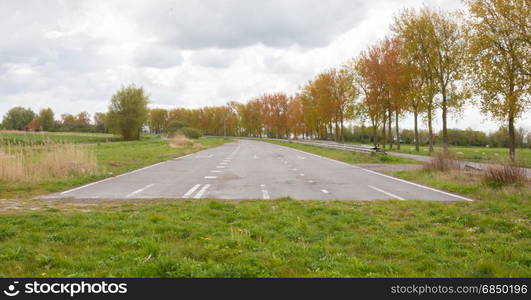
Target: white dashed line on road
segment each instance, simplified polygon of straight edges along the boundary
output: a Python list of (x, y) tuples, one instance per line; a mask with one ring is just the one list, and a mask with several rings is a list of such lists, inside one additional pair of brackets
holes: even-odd
[(187, 198), (190, 197), (191, 194), (201, 186), (201, 184), (197, 184), (195, 185), (186, 192), (183, 196), (183, 198)]
[(301, 176), (305, 176), (305, 174), (303, 173), (298, 174)]
[(154, 185), (155, 184), (150, 184), (142, 188), (132, 192), (127, 195), (126, 198), (130, 198), (131, 197), (148, 189)]
[(329, 191), (325, 189), (321, 189), (321, 192), (325, 194), (329, 194)]
[(221, 173), (224, 171), (218, 170), (212, 170), (209, 172), (214, 173)]
[(215, 179), (218, 177), (216, 176), (205, 176), (204, 179)]
[(216, 166), (216, 168), (225, 168), (225, 166)]
[(403, 198), (398, 196), (391, 193), (385, 191), (376, 187), (369, 185), (367, 186), (372, 189), (387, 195), (393, 198), (400, 200), (406, 200)]
[(204, 185), (194, 197), (194, 199), (198, 199), (201, 198), (206, 191), (210, 186), (210, 184), (205, 184), (207, 185)]

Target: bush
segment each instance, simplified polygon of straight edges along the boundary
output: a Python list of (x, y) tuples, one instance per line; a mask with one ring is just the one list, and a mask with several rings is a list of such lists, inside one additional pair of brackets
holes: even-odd
[(516, 165), (507, 163), (505, 164), (493, 165), (488, 167), (484, 170), (483, 177), (484, 182), (490, 186), (499, 187), (513, 184), (517, 185), (525, 183), (527, 179), (526, 169)]
[(200, 138), (202, 135), (201, 131), (195, 128), (188, 127), (184, 127), (180, 129), (177, 132), (187, 137), (187, 138), (196, 139)]
[(456, 170), (460, 169), (460, 163), (453, 155), (449, 153), (439, 152), (435, 152), (433, 156), (429, 162), (425, 163), (424, 168), (436, 170), (446, 172), (444, 171)]

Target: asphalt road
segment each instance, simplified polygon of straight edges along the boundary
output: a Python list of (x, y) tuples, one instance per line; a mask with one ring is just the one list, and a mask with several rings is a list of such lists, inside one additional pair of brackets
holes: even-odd
[(273, 199), (286, 196), (300, 200), (363, 200), (392, 199), (405, 200), (410, 199), (440, 201), (461, 201), (469, 199), (385, 175), (380, 173), (290, 148), (259, 141), (245, 140), (238, 141), (221, 146), (153, 165), (145, 168), (59, 193), (44, 196), (48, 198), (77, 198), (81, 199), (116, 198), (204, 198), (231, 199)]

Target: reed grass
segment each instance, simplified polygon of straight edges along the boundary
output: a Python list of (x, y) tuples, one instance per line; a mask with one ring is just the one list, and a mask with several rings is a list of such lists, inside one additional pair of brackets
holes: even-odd
[(51, 141), (30, 144), (6, 143), (0, 147), (0, 181), (13, 182), (39, 182), (88, 174), (95, 174), (97, 170), (97, 162), (94, 147), (90, 145)]

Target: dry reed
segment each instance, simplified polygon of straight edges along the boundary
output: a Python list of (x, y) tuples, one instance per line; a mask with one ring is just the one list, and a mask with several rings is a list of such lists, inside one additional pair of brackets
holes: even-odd
[(44, 144), (7, 144), (0, 146), (0, 180), (10, 182), (25, 182), (32, 181), (36, 182), (95, 173), (97, 168), (96, 158), (93, 146), (88, 145), (46, 141)]

